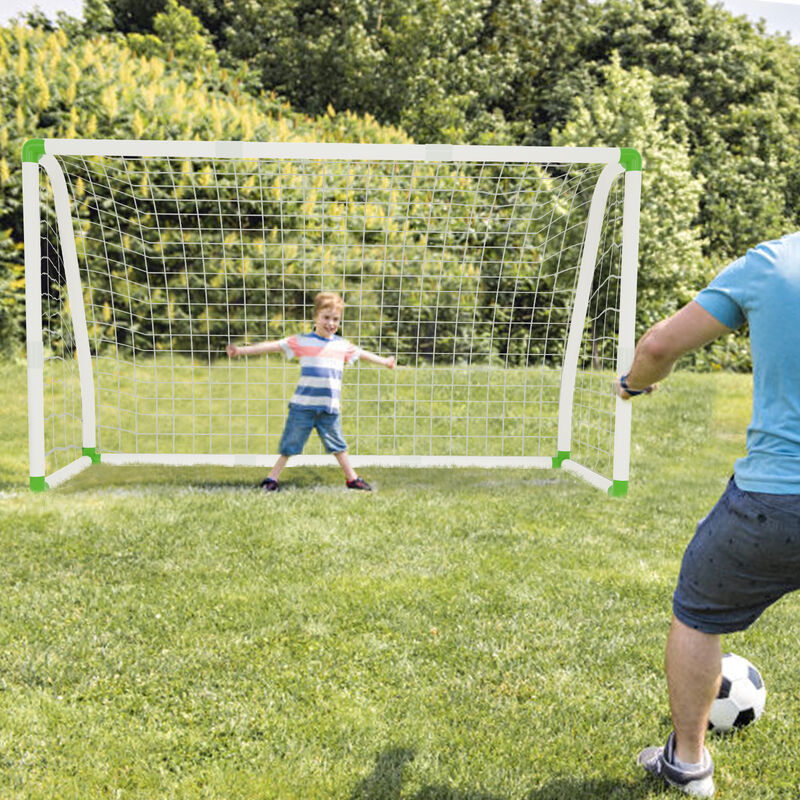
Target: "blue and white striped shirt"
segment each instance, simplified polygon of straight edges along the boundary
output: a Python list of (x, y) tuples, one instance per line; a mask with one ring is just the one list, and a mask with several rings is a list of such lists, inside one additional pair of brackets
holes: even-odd
[(307, 334), (294, 335), (279, 341), (287, 359), (298, 357), (301, 368), (301, 376), (294, 394), (290, 401), (290, 405), (305, 408), (313, 408), (323, 410), (329, 413), (339, 413), (342, 381), (344, 365), (353, 363), (360, 357), (361, 349), (336, 334), (330, 338), (324, 338), (312, 332)]

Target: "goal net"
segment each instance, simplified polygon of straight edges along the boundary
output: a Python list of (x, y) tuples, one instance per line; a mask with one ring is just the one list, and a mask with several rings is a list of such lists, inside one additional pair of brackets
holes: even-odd
[[(229, 360), (224, 347), (280, 338), (313, 330), (313, 298), (320, 291), (340, 292), (346, 304), (339, 334), (359, 346), (398, 360), (394, 372), (361, 361), (345, 369), (341, 419), (353, 466), (508, 466), (565, 468), (613, 494), (624, 494), (628, 480), (630, 409), (612, 393), (612, 378), (632, 360), (641, 168), (637, 151), (613, 148), (550, 148), (474, 146), (56, 140), (29, 140), (23, 151), (31, 488), (54, 486), (92, 463), (272, 465), (299, 370), (297, 362), (275, 355)], [(315, 437), (290, 464), (333, 463)]]

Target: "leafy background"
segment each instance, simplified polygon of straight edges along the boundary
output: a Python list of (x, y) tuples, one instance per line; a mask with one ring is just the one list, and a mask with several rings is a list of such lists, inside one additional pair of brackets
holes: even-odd
[[(62, 14), (55, 23), (35, 12), (0, 30), (0, 102), (6, 113), (0, 121), (0, 338), (6, 351), (22, 349), (24, 337), (20, 147), (31, 137), (185, 138), (302, 141), (424, 142), (636, 146), (645, 156), (637, 333), (690, 299), (713, 274), (753, 244), (797, 228), (800, 205), (800, 48), (704, 0), (354, 0), (143, 0), (86, 0), (83, 22)], [(746, 339), (741, 334), (716, 343), (692, 359), (700, 368), (750, 368)]]

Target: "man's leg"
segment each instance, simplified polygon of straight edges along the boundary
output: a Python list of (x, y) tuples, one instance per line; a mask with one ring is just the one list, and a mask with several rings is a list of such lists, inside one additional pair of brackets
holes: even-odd
[(666, 667), (671, 709), (676, 741), (675, 755), (680, 761), (688, 763), (700, 763), (703, 759), (704, 742), (711, 706), (718, 693), (721, 680), (721, 651), (720, 636), (704, 633), (688, 626), (673, 617), (666, 650)]

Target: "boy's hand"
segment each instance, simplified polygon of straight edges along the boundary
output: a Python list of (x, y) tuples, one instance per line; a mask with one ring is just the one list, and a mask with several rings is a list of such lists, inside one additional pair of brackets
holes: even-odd
[(385, 359), (385, 364), (386, 368), (390, 369), (394, 369), (396, 365), (396, 361), (394, 357), (387, 357), (389, 358)]
[(236, 346), (232, 344), (228, 344), (226, 347), (226, 352), (229, 357), (234, 358), (239, 355), (239, 350)]

